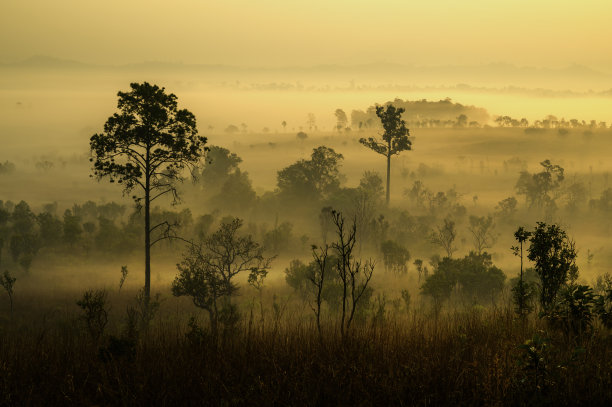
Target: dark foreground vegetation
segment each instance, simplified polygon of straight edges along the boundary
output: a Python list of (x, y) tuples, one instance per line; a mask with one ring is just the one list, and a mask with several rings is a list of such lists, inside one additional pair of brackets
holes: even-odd
[[(612, 336), (598, 328), (578, 346), (548, 328), (542, 320), (535, 318), (522, 321), (508, 308), (442, 314), (438, 316), (416, 313), (360, 322), (344, 341), (333, 324), (324, 324), (321, 342), (313, 322), (304, 322), (290, 316), (261, 325), (248, 319), (230, 330), (221, 332), (217, 341), (194, 322), (185, 323), (179, 312), (160, 315), (143, 335), (133, 342), (113, 336), (102, 336), (96, 341), (74, 315), (66, 315), (61, 304), (43, 296), (32, 300), (39, 304), (26, 311), (35, 314), (37, 323), (24, 323), (25, 311), (11, 324), (3, 324), (0, 345), (0, 403), (6, 405), (386, 405), (608, 405), (612, 399)], [(119, 311), (121, 303), (112, 305)]]

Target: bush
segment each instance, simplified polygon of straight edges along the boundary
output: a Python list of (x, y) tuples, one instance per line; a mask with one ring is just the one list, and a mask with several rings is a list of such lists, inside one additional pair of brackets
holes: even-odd
[(99, 290), (89, 290), (85, 292), (81, 300), (79, 300), (75, 303), (83, 310), (83, 315), (82, 317), (92, 338), (97, 341), (102, 335), (108, 321), (107, 302), (107, 294), (106, 290), (103, 289)]
[(500, 293), (504, 285), (505, 276), (501, 270), (492, 264), (491, 255), (485, 252), (479, 254), (472, 252), (462, 259), (443, 258), (437, 265), (432, 275), (427, 278), (421, 289), (424, 295), (432, 296), (436, 301), (442, 301), (449, 298), (453, 288), (457, 287), (465, 297), (475, 301), (491, 300)]

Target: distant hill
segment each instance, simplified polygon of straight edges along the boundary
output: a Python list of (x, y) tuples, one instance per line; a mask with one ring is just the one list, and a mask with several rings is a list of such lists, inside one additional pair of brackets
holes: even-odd
[(40, 55), (36, 55), (21, 61), (3, 64), (0, 66), (9, 67), (27, 68), (36, 69), (86, 69), (91, 67), (91, 65), (72, 60), (62, 59)]
[(431, 86), (454, 86), (458, 84), (467, 84), (472, 87), (523, 87), (561, 91), (572, 90), (584, 92), (593, 89), (600, 91), (612, 88), (612, 74), (599, 71), (583, 65), (576, 65), (555, 69), (551, 68), (521, 67), (512, 64), (502, 63), (471, 65), (424, 66), (380, 63), (353, 65), (333, 65), (266, 67), (254, 67), (217, 64), (188, 64), (154, 61), (120, 65), (97, 65), (46, 56), (35, 56), (19, 62), (0, 64), (0, 69), (63, 70), (85, 70), (159, 72), (182, 72), (227, 74), (234, 79), (242, 79), (254, 76), (276, 81), (280, 76), (285, 80), (299, 80), (306, 79), (366, 83)]

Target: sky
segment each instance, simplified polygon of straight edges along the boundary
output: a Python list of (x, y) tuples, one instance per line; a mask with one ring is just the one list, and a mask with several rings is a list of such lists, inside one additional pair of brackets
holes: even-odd
[(560, 67), (578, 64), (612, 72), (612, 26), (609, 22), (612, 11), (612, 0), (557, 1), (547, 0), (434, 0), (424, 1), (402, 0), (226, 0), (220, 1), (198, 0), (1, 0), (0, 5), (0, 62), (14, 62), (36, 55), (42, 55), (91, 63), (117, 65), (150, 61), (196, 64), (224, 64), (246, 66), (308, 66), (324, 64), (344, 64), (395, 63), (421, 66), (436, 65), (473, 65), (504, 62), (521, 66)]

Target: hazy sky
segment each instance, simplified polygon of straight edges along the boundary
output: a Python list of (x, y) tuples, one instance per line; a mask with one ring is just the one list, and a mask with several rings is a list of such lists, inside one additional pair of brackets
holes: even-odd
[(154, 60), (190, 63), (215, 63), (258, 66), (281, 65), (352, 64), (356, 63), (387, 62), (419, 65), (476, 64), (495, 62), (508, 62), (520, 65), (557, 67), (577, 63), (612, 71), (612, 23), (612, 0), (559, 1), (547, 0), (366, 0), (172, 0), (0, 0), (0, 61), (9, 62), (37, 55), (45, 55), (100, 64), (119, 64)]

